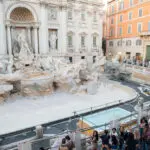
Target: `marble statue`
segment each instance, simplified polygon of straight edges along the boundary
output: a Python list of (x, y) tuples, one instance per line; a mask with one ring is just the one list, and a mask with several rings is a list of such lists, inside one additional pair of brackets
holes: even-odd
[(10, 74), (12, 73), (13, 65), (14, 63), (13, 58), (14, 57), (10, 56), (7, 66), (7, 73)]
[(51, 56), (41, 56), (40, 60), (38, 60), (40, 64), (40, 67), (45, 71), (54, 72), (55, 70), (55, 65), (54, 61)]
[(25, 33), (23, 30), (18, 36), (18, 38), (17, 39), (20, 47), (19, 58), (21, 60), (26, 60), (24, 61), (30, 60), (28, 59), (32, 57), (32, 53), (26, 40)]
[(0, 61), (0, 73), (7, 74), (11, 74), (12, 72), (13, 64), (14, 64), (13, 60), (13, 56), (9, 56), (9, 58), (2, 58)]
[(57, 35), (56, 31), (52, 31), (50, 35), (50, 47), (52, 50), (56, 49), (56, 42), (58, 38)]
[(5, 73), (6, 70), (6, 66), (4, 62), (0, 61), (0, 73)]

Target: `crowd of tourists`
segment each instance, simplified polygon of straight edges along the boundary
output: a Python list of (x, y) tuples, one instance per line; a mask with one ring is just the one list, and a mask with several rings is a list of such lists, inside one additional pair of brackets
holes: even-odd
[[(86, 141), (86, 146), (83, 146), (85, 150), (150, 150), (150, 121), (149, 121), (144, 117), (143, 117), (140, 122), (139, 127), (137, 127), (133, 129), (126, 129), (122, 126), (118, 127), (120, 128), (115, 128), (115, 127), (109, 130), (105, 130), (104, 132), (99, 134), (97, 130), (93, 131), (93, 133), (92, 137), (88, 138)], [(61, 144), (57, 150), (78, 150), (75, 145), (75, 142), (71, 139), (69, 135), (68, 135), (64, 137), (66, 138), (62, 138)], [(43, 148), (39, 149), (42, 150), (46, 150)]]
[(125, 58), (123, 59), (123, 63), (128, 64), (140, 66), (146, 67), (150, 67), (150, 61), (146, 59), (144, 60), (140, 59), (136, 59), (136, 57), (131, 58), (129, 57), (130, 58)]
[[(111, 131), (105, 130), (103, 134), (99, 136), (98, 132), (96, 131), (93, 132), (93, 135), (91, 139), (92, 141), (92, 147), (91, 147), (87, 150), (150, 150), (150, 123), (146, 118), (142, 118), (140, 123), (139, 128), (132, 129), (130, 130), (125, 130), (124, 127), (120, 127), (119, 129), (113, 128)], [(99, 142), (100, 141), (102, 142)]]

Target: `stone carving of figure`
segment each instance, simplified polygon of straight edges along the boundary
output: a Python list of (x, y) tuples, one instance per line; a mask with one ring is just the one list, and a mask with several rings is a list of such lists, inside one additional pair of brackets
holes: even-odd
[(52, 50), (56, 49), (56, 42), (58, 38), (56, 33), (57, 32), (53, 31), (52, 32), (50, 35), (50, 46)]
[(12, 73), (12, 69), (14, 61), (13, 62), (13, 58), (12, 55), (9, 59), (7, 66), (7, 73), (10, 74)]
[(21, 60), (25, 60), (23, 61), (28, 60), (32, 57), (32, 53), (26, 40), (25, 33), (22, 31), (18, 36), (18, 38), (17, 39), (20, 47), (19, 58)]
[(57, 18), (57, 13), (55, 8), (52, 8), (50, 11), (49, 16), (49, 20), (56, 20)]

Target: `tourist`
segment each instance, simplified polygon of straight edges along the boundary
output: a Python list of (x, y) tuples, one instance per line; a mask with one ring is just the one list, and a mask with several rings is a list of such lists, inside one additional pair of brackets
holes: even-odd
[(92, 142), (92, 150), (97, 150), (98, 146), (98, 133), (95, 129), (95, 131), (93, 131)]
[(118, 139), (118, 136), (116, 128), (113, 128), (112, 131), (111, 136), (113, 136), (113, 135), (117, 137)]
[(110, 137), (107, 130), (105, 130), (104, 133), (105, 134), (100, 137), (102, 140), (102, 150), (109, 150), (110, 146), (109, 139), (110, 141)]
[(134, 138), (136, 145), (136, 150), (140, 150), (140, 141), (139, 143), (140, 139), (140, 134), (138, 129), (135, 129), (134, 134)]
[(62, 140), (61, 147), (60, 145), (59, 150), (69, 150), (67, 144), (66, 143), (66, 139), (64, 137)]
[(134, 134), (130, 132), (127, 139), (126, 144), (126, 150), (136, 150), (136, 144), (134, 138)]
[(41, 150), (45, 150), (42, 146), (40, 149)]
[(148, 150), (149, 134), (150, 134), (149, 124), (146, 122), (144, 127), (142, 139), (142, 144), (141, 142), (142, 146), (142, 150)]
[(124, 138), (125, 134), (124, 129), (123, 127), (120, 127), (119, 132), (118, 138), (119, 142), (119, 150), (124, 150)]
[(73, 142), (69, 136), (68, 134), (65, 138), (66, 140), (66, 144), (68, 148), (68, 150), (72, 150), (76, 147), (75, 146)]
[(111, 144), (112, 142), (111, 146), (111, 150), (117, 150), (118, 148), (118, 141), (116, 136), (114, 135), (112, 135), (111, 140)]
[(139, 129), (140, 133), (140, 140), (142, 140), (143, 136), (144, 129), (146, 121), (145, 122), (145, 118), (142, 118), (140, 121)]

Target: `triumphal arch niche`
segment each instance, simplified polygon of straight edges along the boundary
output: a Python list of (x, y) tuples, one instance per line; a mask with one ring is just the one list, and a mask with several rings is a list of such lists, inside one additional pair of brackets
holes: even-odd
[(7, 26), (7, 38), (8, 52), (9, 56), (14, 58), (18, 63), (18, 65), (21, 64), (27, 65), (31, 63), (32, 63), (33, 60), (35, 55), (38, 55), (38, 35), (39, 25), (36, 13), (35, 12), (30, 6), (26, 5), (18, 5), (20, 4), (10, 7), (7, 13), (6, 28)]

